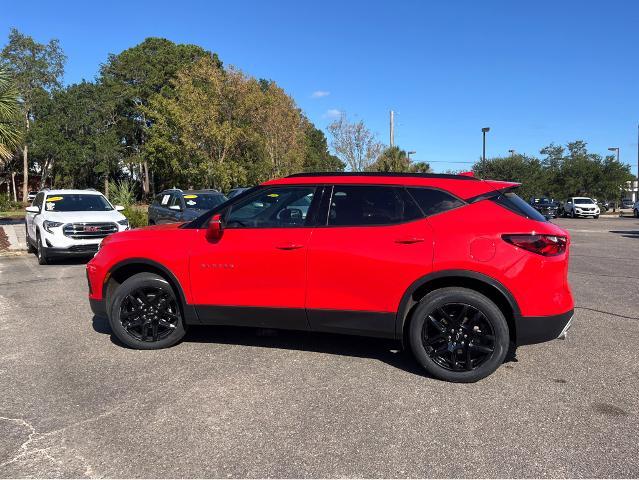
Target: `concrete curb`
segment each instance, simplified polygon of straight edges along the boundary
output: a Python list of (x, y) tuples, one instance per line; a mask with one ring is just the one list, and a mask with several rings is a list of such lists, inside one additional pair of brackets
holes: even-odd
[(7, 237), (9, 243), (8, 252), (27, 251), (26, 240), (24, 233), (24, 225), (21, 224), (17, 225), (6, 225), (0, 226), (1, 230), (2, 228)]

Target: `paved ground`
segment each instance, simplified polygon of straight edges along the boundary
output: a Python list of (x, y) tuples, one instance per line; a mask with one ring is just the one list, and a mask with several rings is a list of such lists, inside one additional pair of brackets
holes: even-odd
[(154, 352), (128, 350), (114, 343), (103, 320), (93, 319), (86, 301), (84, 266), (79, 263), (39, 267), (33, 256), (0, 257), (0, 476), (90, 477), (272, 477), (402, 477), (411, 476), (450, 477), (639, 477), (639, 302), (639, 223), (635, 219), (557, 220), (573, 232), (571, 279), (578, 308), (569, 339), (519, 349), (517, 358), (480, 383), (469, 385), (446, 384), (423, 376), (411, 358), (381, 341), (324, 335), (283, 333), (273, 336), (258, 335), (255, 331), (229, 328), (191, 331), (185, 342), (169, 350)]

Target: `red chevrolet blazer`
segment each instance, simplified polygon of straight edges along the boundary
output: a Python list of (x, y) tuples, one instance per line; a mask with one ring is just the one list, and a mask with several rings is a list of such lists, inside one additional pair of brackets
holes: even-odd
[(94, 314), (108, 316), (113, 333), (122, 343), (133, 348), (154, 349), (172, 346), (182, 339), (189, 325), (234, 325), (331, 332), (395, 339), (411, 349), (418, 362), (432, 375), (449, 381), (468, 382), (479, 380), (497, 370), (511, 347), (547, 341), (563, 335), (572, 323), (573, 301), (567, 278), (569, 237), (566, 231), (548, 221), (513, 192), (519, 184), (475, 179), (469, 176), (426, 174), (323, 173), (294, 175), (266, 183), (242, 193), (189, 223), (161, 225), (118, 233), (104, 239), (96, 256), (88, 263), (89, 298)]

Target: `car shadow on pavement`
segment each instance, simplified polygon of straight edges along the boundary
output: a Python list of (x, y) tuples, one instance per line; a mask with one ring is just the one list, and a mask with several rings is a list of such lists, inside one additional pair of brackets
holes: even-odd
[[(430, 377), (418, 364), (408, 349), (402, 350), (398, 342), (392, 340), (325, 333), (243, 327), (219, 326), (191, 326), (181, 343), (205, 343), (294, 350), (350, 357), (368, 358), (381, 361), (391, 366), (412, 374), (424, 377)], [(113, 343), (127, 349), (113, 334), (107, 319), (99, 316), (93, 316), (93, 327), (96, 332), (108, 335)], [(517, 362), (514, 349), (511, 348), (503, 363)]]
[(617, 234), (623, 237), (639, 239), (639, 229), (637, 230), (610, 230), (609, 233), (612, 233)]

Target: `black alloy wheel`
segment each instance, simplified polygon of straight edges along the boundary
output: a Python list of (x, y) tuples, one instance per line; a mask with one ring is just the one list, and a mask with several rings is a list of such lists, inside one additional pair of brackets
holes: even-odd
[(125, 331), (134, 338), (141, 341), (154, 342), (167, 338), (175, 329), (179, 320), (179, 311), (175, 300), (170, 293), (161, 288), (150, 286), (148, 287), (140, 287), (130, 292), (123, 300), (120, 305), (120, 321)]
[(162, 277), (154, 273), (144, 272), (132, 276), (125, 280), (117, 289), (112, 297), (108, 299), (107, 312), (109, 312), (109, 322), (114, 334), (121, 342), (130, 347), (140, 349), (157, 349), (169, 347), (179, 342), (187, 332), (182, 316), (179, 300), (171, 285)]
[(437, 378), (453, 382), (475, 382), (493, 373), (505, 359), (510, 345), (510, 337), (508, 324), (503, 313), (495, 303), (477, 291), (461, 287), (445, 287), (428, 293), (417, 305), (411, 315), (407, 333), (411, 348), (416, 359), (428, 373)]
[(470, 371), (477, 369), (492, 355), (495, 349), (495, 338), (492, 326), (485, 314), (475, 307), (467, 304), (457, 303), (449, 303), (436, 308), (428, 315), (428, 319), (424, 324), (422, 331), (422, 340), (426, 351), (436, 364), (448, 370), (453, 371), (465, 370)]

